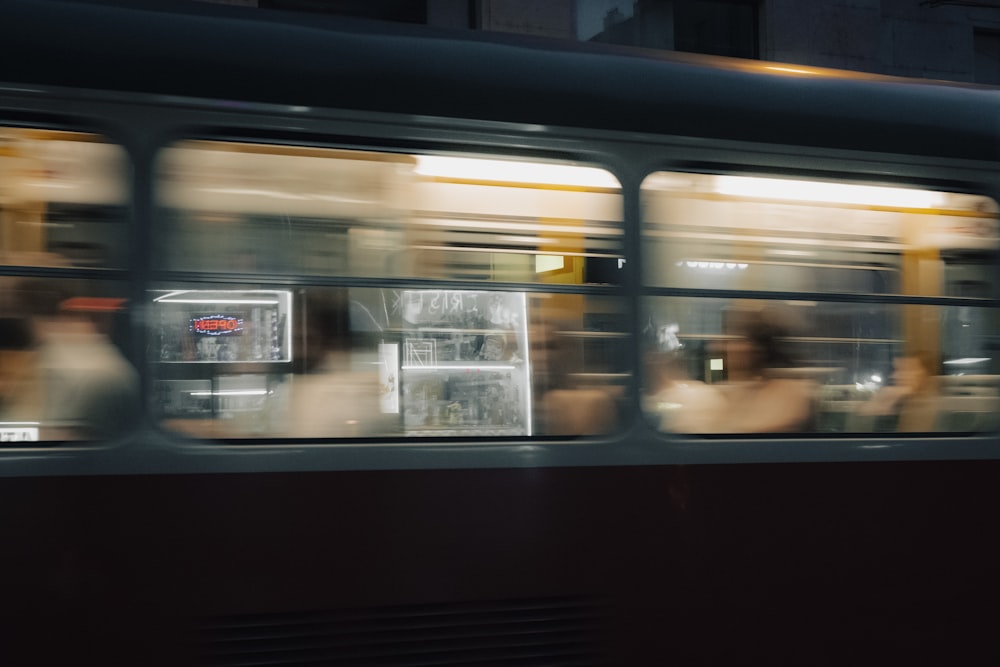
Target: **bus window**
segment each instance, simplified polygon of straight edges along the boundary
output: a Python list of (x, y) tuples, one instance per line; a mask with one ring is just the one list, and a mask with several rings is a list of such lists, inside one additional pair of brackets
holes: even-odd
[(45, 441), (109, 440), (128, 431), (139, 416), (138, 376), (121, 349), (128, 349), (127, 284), (104, 270), (124, 267), (128, 251), (126, 164), (124, 150), (99, 136), (78, 132), (0, 127), (0, 372), (0, 446), (26, 446)]
[(139, 415), (138, 375), (121, 350), (128, 350), (128, 284), (107, 276), (103, 269), (123, 268), (128, 254), (128, 231), (126, 227), (127, 179), (125, 151), (99, 136), (80, 132), (0, 127), (0, 370), (0, 444), (5, 447), (26, 446), (39, 442), (112, 439), (130, 429)]
[[(326, 439), (395, 437), (476, 438), (603, 435), (618, 429), (625, 404), (627, 345), (623, 301), (607, 296), (607, 285), (617, 285), (623, 267), (620, 187), (605, 171), (581, 165), (199, 141), (190, 141), (166, 149), (160, 159), (161, 271), (213, 273), (210, 283), (164, 280), (149, 293), (150, 357), (154, 370), (155, 401), (163, 427), (197, 437), (221, 439), (297, 438)], [(253, 281), (261, 273), (271, 277), (267, 284)]]
[(994, 358), (997, 312), (991, 305), (997, 294), (994, 274), (999, 243), (996, 202), (983, 196), (866, 184), (702, 174), (657, 173), (647, 179), (642, 190), (644, 249), (644, 409), (657, 429), (692, 433), (819, 432), (975, 432), (995, 429), (1000, 400), (1000, 360)]

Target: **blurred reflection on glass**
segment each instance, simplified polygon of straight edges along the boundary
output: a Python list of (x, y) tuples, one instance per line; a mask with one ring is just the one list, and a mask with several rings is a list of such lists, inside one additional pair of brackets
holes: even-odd
[(127, 254), (127, 235), (124, 231), (126, 192), (125, 153), (120, 147), (104, 142), (101, 137), (82, 133), (0, 127), (0, 264), (27, 266), (68, 266), (86, 268), (120, 267), (124, 265)]
[(618, 259), (622, 256), (622, 200), (619, 183), (606, 171), (584, 165), (441, 156), (210, 141), (182, 141), (162, 151), (158, 164), (157, 200), (165, 215), (157, 267), (168, 270), (396, 278), (413, 278), (542, 283), (547, 282), (605, 283), (616, 279)]
[(16, 311), (29, 322), (33, 347), (31, 363), (23, 367), (25, 375), (33, 373), (34, 379), (27, 383), (39, 398), (35, 416), (41, 427), (42, 439), (109, 439), (124, 433), (135, 425), (139, 416), (139, 383), (137, 373), (110, 338), (124, 307), (124, 299), (80, 294), (71, 282), (57, 279), (29, 279), (16, 284), (7, 297)]
[(304, 361), (293, 364), (293, 353), (301, 358), (305, 348), (304, 329), (293, 322), (292, 294), (289, 290), (189, 289), (180, 288), (150, 292), (148, 354), (156, 371), (154, 386), (157, 408), (165, 426), (203, 437), (261, 437), (285, 428), (286, 406), (281, 399), (288, 390), (282, 387), (295, 365), (306, 371)]
[[(204, 438), (340, 438), (388, 436), (480, 438), (541, 435), (589, 435), (607, 433), (617, 427), (628, 376), (619, 302), (613, 299), (477, 290), (416, 290), (305, 287), (295, 291), (247, 289), (209, 290), (187, 289), (159, 290), (151, 293), (149, 356), (155, 370), (154, 389), (161, 423), (168, 428)], [(553, 303), (573, 316), (555, 321)]]
[(401, 362), (399, 368), (403, 422), (407, 434), (426, 436), (524, 436), (530, 434), (531, 414), (529, 382), (525, 351), (528, 344), (525, 294), (520, 292), (456, 290), (404, 290), (382, 292), (391, 296), (390, 313), (398, 312)]

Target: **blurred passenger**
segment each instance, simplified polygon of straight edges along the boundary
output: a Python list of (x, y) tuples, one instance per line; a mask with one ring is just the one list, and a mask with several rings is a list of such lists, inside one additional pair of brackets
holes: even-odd
[(377, 368), (373, 362), (367, 371), (352, 370), (353, 343), (349, 315), (349, 302), (346, 290), (335, 290), (320, 296), (313, 295), (305, 304), (305, 329), (299, 362), (302, 372), (291, 379), (286, 398), (285, 423), (274, 425), (281, 434), (296, 437), (346, 437), (372, 435), (386, 430), (387, 424), (379, 409)]
[(139, 415), (139, 382), (137, 372), (99, 327), (100, 315), (85, 308), (73, 307), (73, 303), (55, 281), (30, 281), (20, 285), (18, 297), (32, 317), (32, 326), (39, 348), (37, 369), (44, 401), (42, 420), (44, 426), (65, 429), (74, 437), (88, 439), (111, 438), (133, 427)]
[(717, 389), (703, 382), (692, 379), (686, 367), (686, 361), (679, 347), (671, 351), (657, 351), (649, 354), (646, 359), (645, 370), (649, 383), (645, 398), (646, 411), (659, 430), (683, 433), (708, 433), (717, 430), (716, 421), (726, 408), (723, 398)]
[(896, 358), (893, 362), (892, 384), (883, 387), (867, 402), (858, 409), (858, 415), (876, 418), (869, 430), (895, 430), (903, 432), (934, 432), (940, 408), (939, 391), (936, 378), (932, 370), (933, 364), (931, 355), (922, 351), (913, 354)]
[(794, 378), (795, 364), (788, 350), (787, 340), (794, 327), (788, 318), (788, 314), (771, 308), (733, 311), (730, 332), (736, 336), (724, 344), (728, 373), (727, 382), (719, 386), (725, 407), (714, 424), (714, 431), (728, 433), (772, 433), (809, 431), (815, 426), (815, 387), (812, 381)]
[(0, 317), (0, 422), (37, 422), (41, 420), (43, 406), (38, 366), (38, 352), (30, 324), (26, 319), (18, 317)]
[(598, 388), (581, 386), (573, 381), (573, 370), (579, 367), (579, 356), (574, 355), (574, 346), (564, 327), (552, 321), (535, 326), (529, 334), (529, 344), (531, 348), (532, 382), (535, 401), (535, 433), (541, 435), (595, 435), (611, 433), (616, 427), (618, 418), (618, 410), (614, 399), (608, 391)]

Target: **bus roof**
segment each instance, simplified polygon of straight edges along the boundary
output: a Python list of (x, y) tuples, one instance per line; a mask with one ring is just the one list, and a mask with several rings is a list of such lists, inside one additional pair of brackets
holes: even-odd
[(0, 74), (6, 84), (28, 84), (290, 105), (648, 133), (987, 160), (1000, 160), (1000, 91), (991, 88), (772, 63), (466, 31), (195, 3), (147, 1), (130, 7), (106, 1), (6, 0), (0, 10), (5, 39), (0, 40)]

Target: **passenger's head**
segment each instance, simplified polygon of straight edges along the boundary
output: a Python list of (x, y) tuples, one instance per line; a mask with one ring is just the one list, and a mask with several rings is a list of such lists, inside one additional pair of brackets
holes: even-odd
[(769, 371), (776, 369), (793, 367), (795, 363), (788, 347), (788, 340), (795, 328), (791, 315), (774, 308), (733, 310), (728, 313), (728, 334), (735, 336), (727, 342), (726, 349), (730, 379), (740, 379), (762, 375)]
[(564, 388), (569, 384), (569, 375), (576, 366), (571, 348), (572, 342), (567, 333), (570, 329), (569, 322), (562, 320), (549, 319), (533, 323), (528, 333), (533, 380), (536, 390), (544, 391), (549, 389)]
[(893, 384), (912, 392), (921, 392), (929, 389), (936, 369), (932, 354), (922, 351), (915, 351), (901, 357), (897, 357), (893, 362)]

